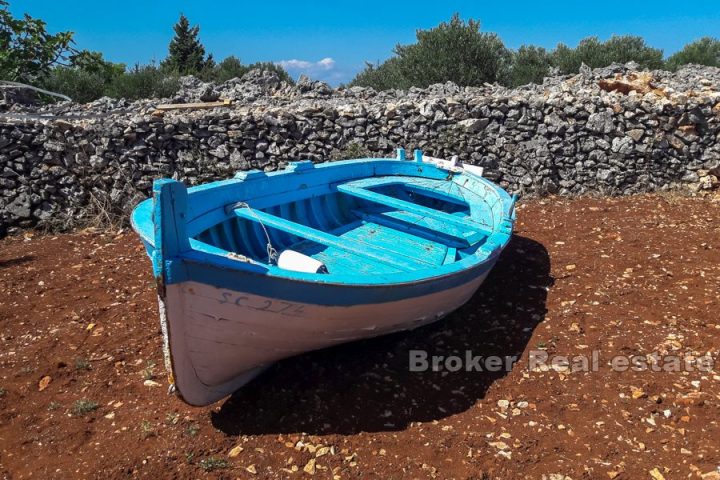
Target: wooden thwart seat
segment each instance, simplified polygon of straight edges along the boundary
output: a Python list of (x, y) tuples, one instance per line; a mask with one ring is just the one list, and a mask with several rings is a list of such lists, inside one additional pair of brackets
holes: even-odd
[(357, 217), (365, 221), (375, 223), (392, 229), (409, 233), (418, 237), (438, 242), (447, 246), (459, 249), (466, 248), (487, 237), (483, 233), (470, 230), (466, 230), (415, 214), (396, 210), (390, 211), (353, 209), (352, 213)]
[[(336, 187), (338, 191), (370, 202), (382, 205), (413, 214), (445, 224), (452, 225), (459, 228), (464, 232), (462, 238), (471, 245), (490, 235), (492, 232), (486, 230), (478, 223), (466, 217), (462, 218), (451, 214), (399, 199), (363, 188), (350, 182), (351, 183), (341, 184)], [(446, 234), (444, 230), (437, 229), (437, 233)]]
[(392, 266), (403, 271), (416, 270), (426, 263), (419, 259), (411, 259), (372, 245), (356, 242), (349, 242), (337, 236), (300, 224), (293, 222), (259, 210), (246, 207), (242, 207), (231, 210), (235, 215), (246, 220), (258, 223), (270, 228), (276, 229), (305, 239), (316, 243), (348, 252), (354, 255)]

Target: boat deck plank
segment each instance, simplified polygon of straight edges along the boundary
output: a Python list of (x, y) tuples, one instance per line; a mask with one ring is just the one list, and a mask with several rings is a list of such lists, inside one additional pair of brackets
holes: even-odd
[(359, 242), (351, 242), (329, 233), (296, 223), (256, 209), (246, 208), (238, 208), (233, 211), (236, 216), (266, 227), (275, 229), (298, 236), (310, 241), (351, 253), (359, 257), (364, 257), (376, 262), (384, 263), (404, 271), (416, 270), (425, 264), (421, 259), (412, 259), (408, 257), (396, 255), (392, 252), (370, 244), (359, 244)]
[(394, 229), (407, 232), (413, 235), (440, 243), (447, 246), (461, 249), (466, 248), (487, 237), (482, 233), (468, 230), (417, 214), (396, 210), (385, 211), (378, 209), (354, 209), (353, 212), (358, 218)]
[(302, 241), (289, 247), (291, 249), (309, 256), (323, 263), (330, 273), (343, 272), (352, 272), (356, 274), (367, 275), (390, 275), (404, 271), (396, 267), (364, 257), (359, 257), (348, 251), (326, 246), (308, 241)]
[(475, 233), (472, 243), (474, 243), (484, 236), (488, 236), (490, 232), (485, 230), (483, 226), (468, 217), (462, 217), (441, 211), (372, 191), (357, 185), (353, 181), (348, 183), (337, 185), (337, 191), (374, 203), (382, 205), (399, 210), (404, 211), (456, 226)]
[(399, 256), (405, 256), (423, 263), (428, 267), (442, 265), (447, 251), (447, 246), (442, 243), (420, 237), (416, 235), (375, 223), (363, 221), (364, 222), (355, 222), (334, 231), (333, 233), (344, 239), (364, 245), (376, 245)]

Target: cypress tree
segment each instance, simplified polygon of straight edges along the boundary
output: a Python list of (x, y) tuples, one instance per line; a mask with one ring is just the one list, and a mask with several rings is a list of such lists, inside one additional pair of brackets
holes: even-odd
[(174, 26), (175, 35), (169, 45), (169, 56), (161, 63), (162, 67), (179, 73), (183, 75), (196, 74), (200, 73), (204, 69), (214, 66), (214, 62), (211, 55), (206, 57), (205, 50), (198, 37), (199, 33), (199, 26), (190, 26), (188, 19), (181, 13), (179, 20)]

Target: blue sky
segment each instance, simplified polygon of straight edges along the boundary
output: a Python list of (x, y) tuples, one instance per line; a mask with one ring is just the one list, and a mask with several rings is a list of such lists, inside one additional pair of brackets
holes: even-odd
[(47, 22), (49, 31), (70, 30), (76, 32), (77, 47), (101, 51), (109, 60), (131, 64), (165, 58), (173, 26), (181, 12), (201, 28), (201, 40), (217, 60), (235, 54), (244, 62), (267, 61), (282, 62), (295, 77), (302, 73), (327, 81), (333, 85), (350, 80), (366, 61), (381, 61), (389, 57), (396, 43), (413, 43), (416, 29), (431, 28), (458, 11), (463, 18), (481, 19), (483, 31), (497, 32), (509, 48), (516, 48), (524, 43), (553, 48), (559, 41), (573, 46), (583, 37), (595, 35), (605, 39), (614, 34), (638, 34), (668, 55), (678, 50), (686, 43), (702, 36), (720, 36), (720, 1), (697, 0), (692, 2), (661, 0), (642, 2), (607, 0), (602, 2), (584, 1), (432, 1), (364, 1), (360, 2), (324, 1), (238, 1), (92, 0), (11, 0), (11, 9), (16, 15), (26, 12)]

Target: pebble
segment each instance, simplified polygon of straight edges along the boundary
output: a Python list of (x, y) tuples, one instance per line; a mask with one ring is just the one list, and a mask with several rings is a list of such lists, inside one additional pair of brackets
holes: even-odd
[(316, 471), (316, 460), (312, 457), (303, 468), (303, 471), (311, 475), (314, 475)]
[(228, 455), (230, 458), (234, 458), (238, 456), (245, 449), (241, 446), (239, 445), (234, 447), (229, 451)]

